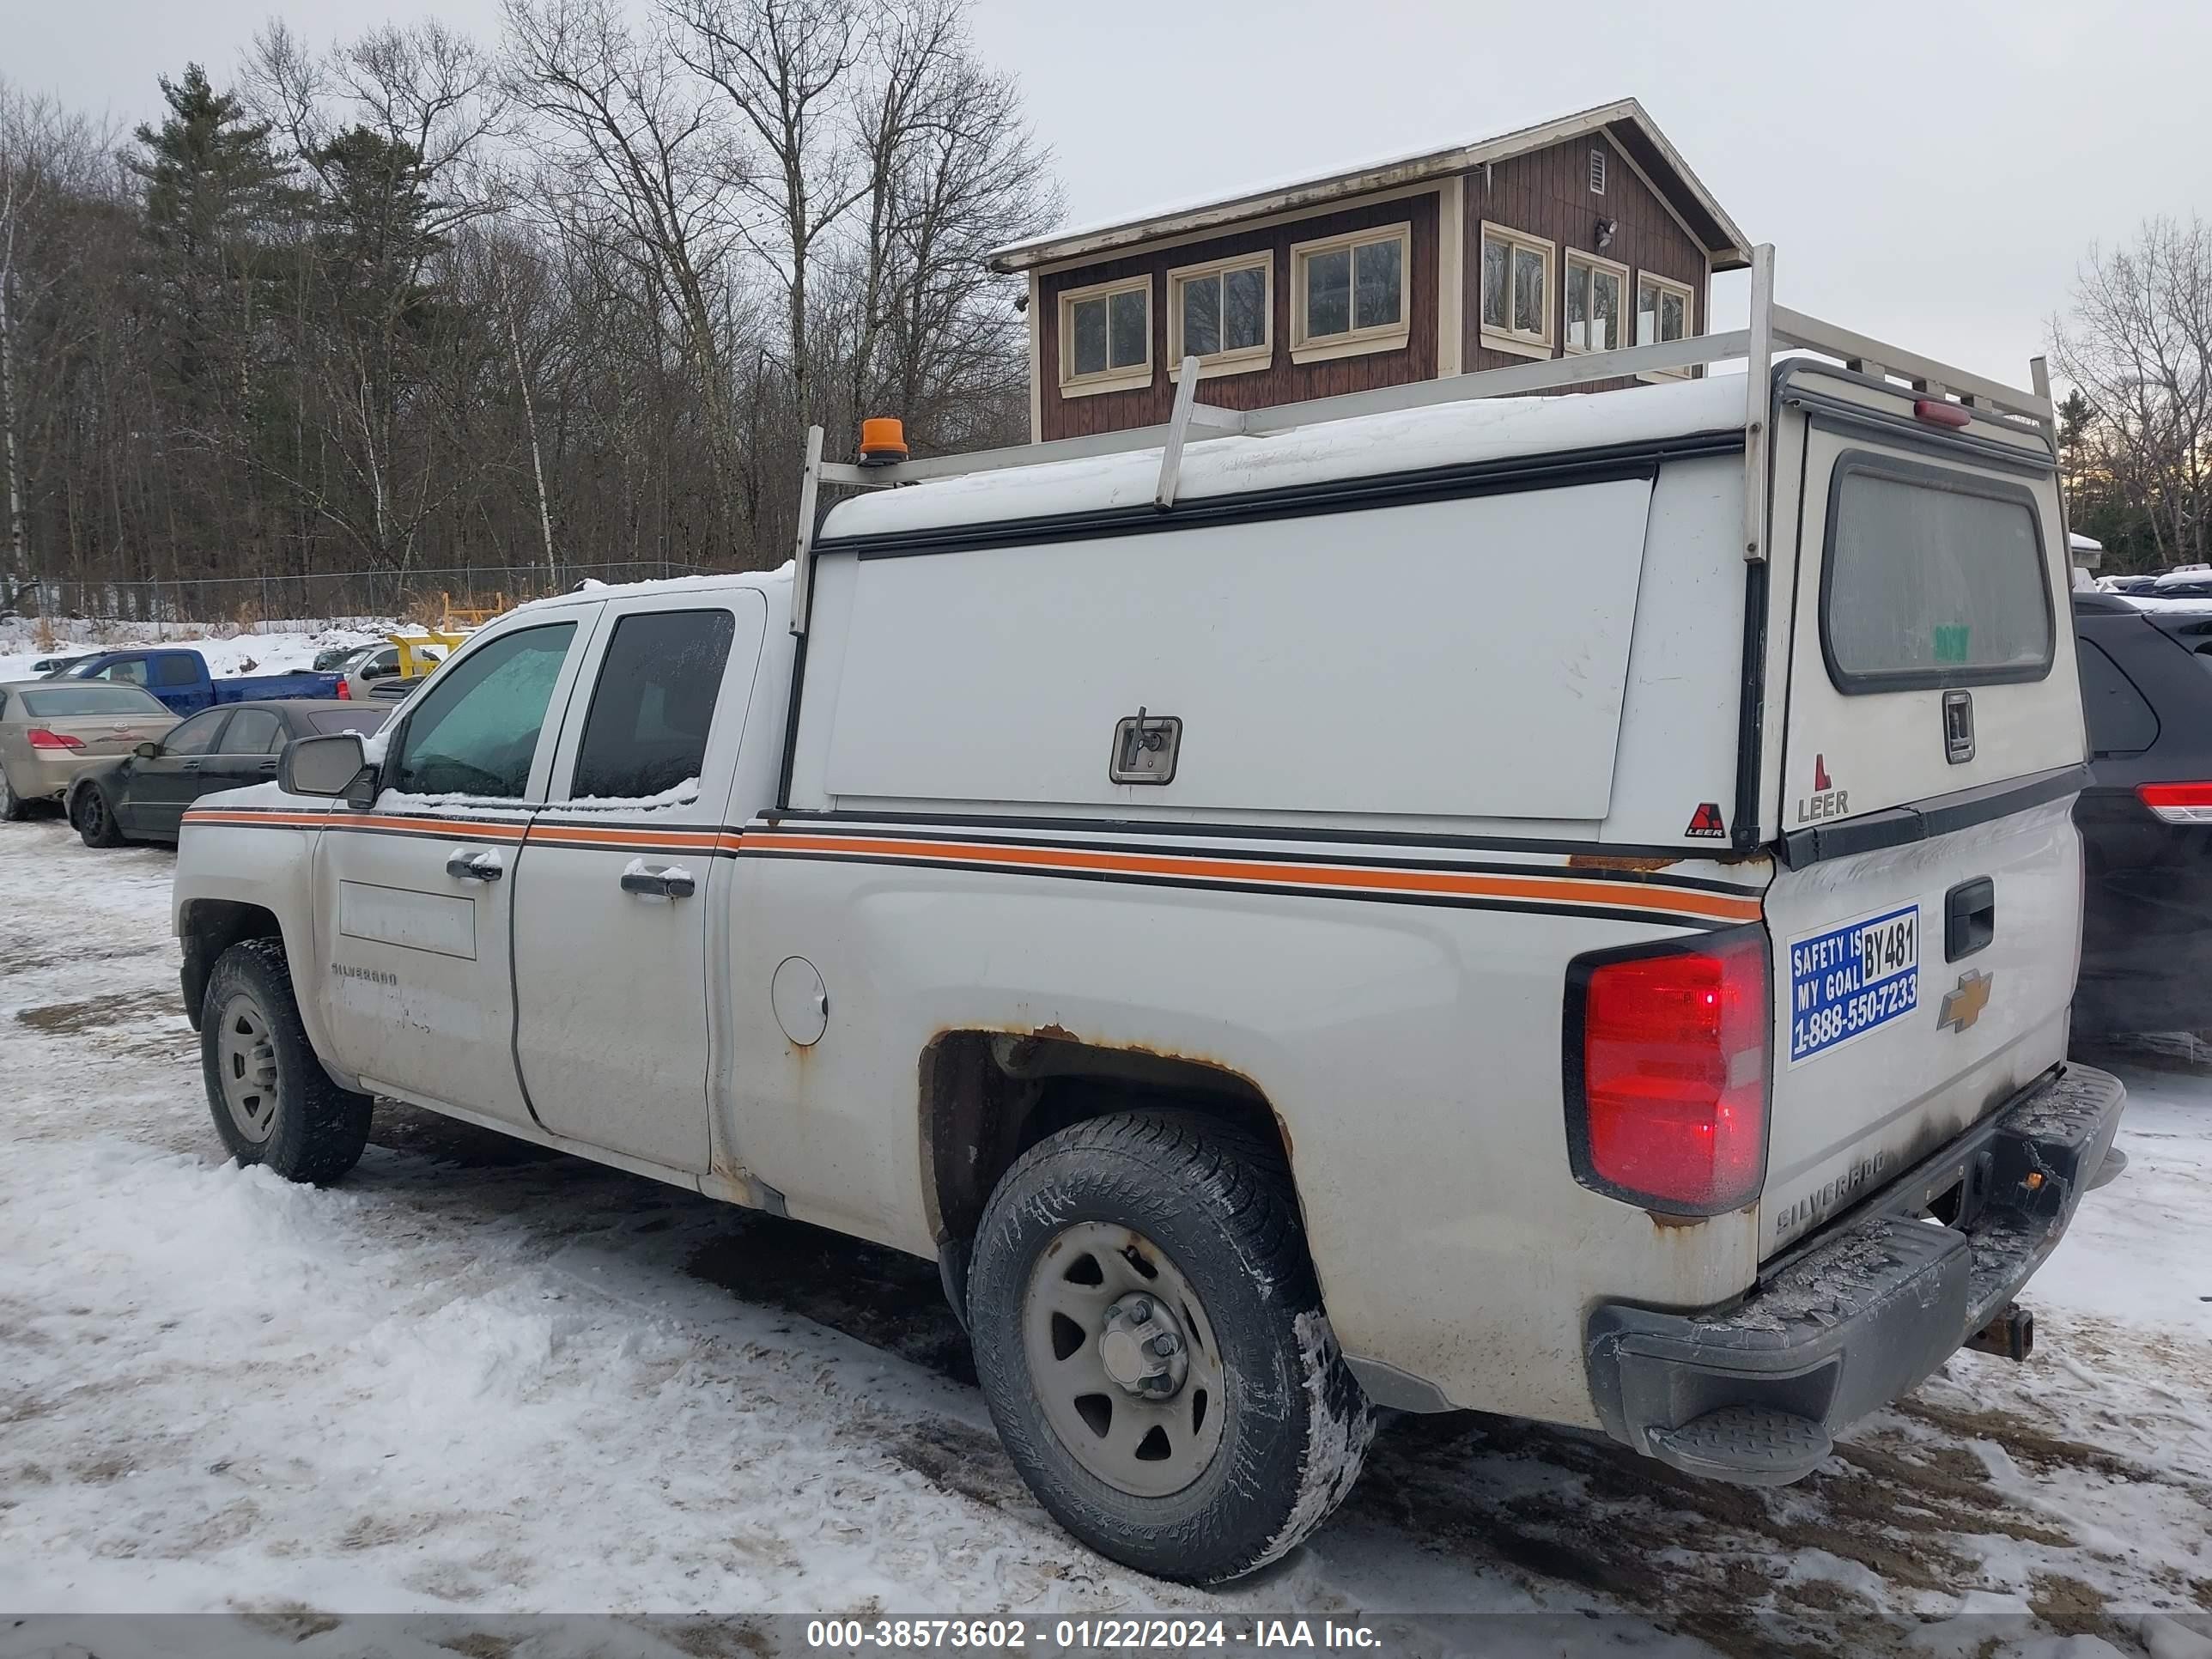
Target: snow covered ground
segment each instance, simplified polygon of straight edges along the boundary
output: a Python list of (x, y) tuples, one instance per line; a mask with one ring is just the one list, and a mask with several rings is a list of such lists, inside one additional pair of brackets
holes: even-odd
[[(221, 1164), (177, 990), (166, 851), (89, 852), (50, 816), (0, 828), (0, 1607), (12, 1615), (174, 1611), (236, 1615), (192, 1627), (0, 1620), (0, 1656), (76, 1650), (514, 1655), (574, 1650), (530, 1611), (624, 1615), (576, 1638), (595, 1650), (728, 1655), (797, 1644), (804, 1626), (759, 1627), (735, 1614), (1219, 1610), (1364, 1617), (1395, 1651), (1632, 1652), (2212, 1656), (2212, 1059), (2180, 1040), (2112, 1060), (2131, 1087), (2126, 1177), (2089, 1200), (2070, 1240), (2031, 1289), (2039, 1347), (2026, 1365), (1961, 1355), (1913, 1397), (1863, 1425), (1820, 1475), (1774, 1492), (1691, 1482), (1591, 1437), (1491, 1418), (1405, 1419), (1387, 1426), (1353, 1499), (1311, 1544), (1255, 1583), (1216, 1596), (1150, 1581), (1094, 1559), (1053, 1528), (1000, 1453), (932, 1267), (424, 1116), (386, 1109), (358, 1173), (323, 1192)], [(1467, 1612), (1553, 1615), (1468, 1625)]]
[(403, 623), (360, 619), (336, 625), (307, 623), (269, 624), (266, 630), (155, 629), (152, 624), (112, 624), (100, 630), (97, 637), (82, 625), (70, 629), (50, 647), (40, 647), (30, 629), (17, 622), (0, 629), (0, 683), (30, 677), (32, 662), (49, 657), (88, 654), (138, 645), (187, 646), (202, 651), (217, 679), (248, 674), (274, 674), (308, 669), (318, 652), (326, 648), (370, 643)]

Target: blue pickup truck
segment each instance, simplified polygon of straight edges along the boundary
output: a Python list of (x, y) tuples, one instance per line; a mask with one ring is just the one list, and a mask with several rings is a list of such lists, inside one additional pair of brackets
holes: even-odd
[(179, 715), (187, 715), (211, 707), (249, 700), (337, 697), (345, 696), (342, 675), (308, 672), (215, 679), (202, 653), (191, 648), (156, 647), (107, 652), (74, 661), (52, 678), (110, 681), (142, 686)]

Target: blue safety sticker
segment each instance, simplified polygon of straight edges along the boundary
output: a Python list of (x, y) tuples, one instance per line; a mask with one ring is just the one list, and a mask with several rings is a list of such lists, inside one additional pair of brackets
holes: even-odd
[(1791, 1030), (1789, 1064), (1794, 1066), (1909, 1013), (1917, 1006), (1918, 908), (1917, 904), (1886, 910), (1790, 939)]

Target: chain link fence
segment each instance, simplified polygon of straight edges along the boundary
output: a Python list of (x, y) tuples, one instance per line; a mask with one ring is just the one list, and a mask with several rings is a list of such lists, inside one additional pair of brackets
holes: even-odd
[(228, 623), (244, 627), (281, 620), (406, 617), (434, 621), (446, 611), (499, 610), (553, 592), (568, 591), (586, 580), (623, 584), (700, 574), (695, 567), (670, 561), (632, 561), (585, 564), (468, 566), (456, 568), (315, 572), (301, 574), (117, 582), (39, 581), (16, 592), (14, 613), (27, 617), (163, 625)]

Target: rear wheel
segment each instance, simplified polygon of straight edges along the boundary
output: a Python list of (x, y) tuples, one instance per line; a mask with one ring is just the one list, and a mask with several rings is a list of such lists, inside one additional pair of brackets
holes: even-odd
[(373, 1107), (368, 1097), (340, 1088), (325, 1072), (305, 1034), (281, 940), (264, 938), (234, 945), (218, 960), (206, 984), (200, 1028), (205, 1089), (218, 1134), (240, 1164), (260, 1164), (290, 1180), (320, 1184), (336, 1180), (355, 1166), (366, 1144)]
[(1329, 1331), (1281, 1155), (1258, 1139), (1190, 1114), (1128, 1114), (1083, 1121), (1041, 1142), (1018, 1162), (996, 1189), (980, 1226), (969, 1293), (978, 1372), (993, 1418), (1015, 1464), (1044, 1506), (1078, 1539), (1109, 1558), (1165, 1578), (1212, 1583), (1243, 1576), (1286, 1553), (1332, 1512), (1355, 1480), (1373, 1428), (1368, 1406)]
[(88, 784), (77, 789), (70, 802), (70, 819), (86, 847), (106, 848), (121, 845), (124, 840), (112, 804), (98, 784)]
[(0, 763), (0, 821), (19, 821), (27, 816), (27, 805), (21, 797), (16, 793), (6, 774), (4, 763)]

